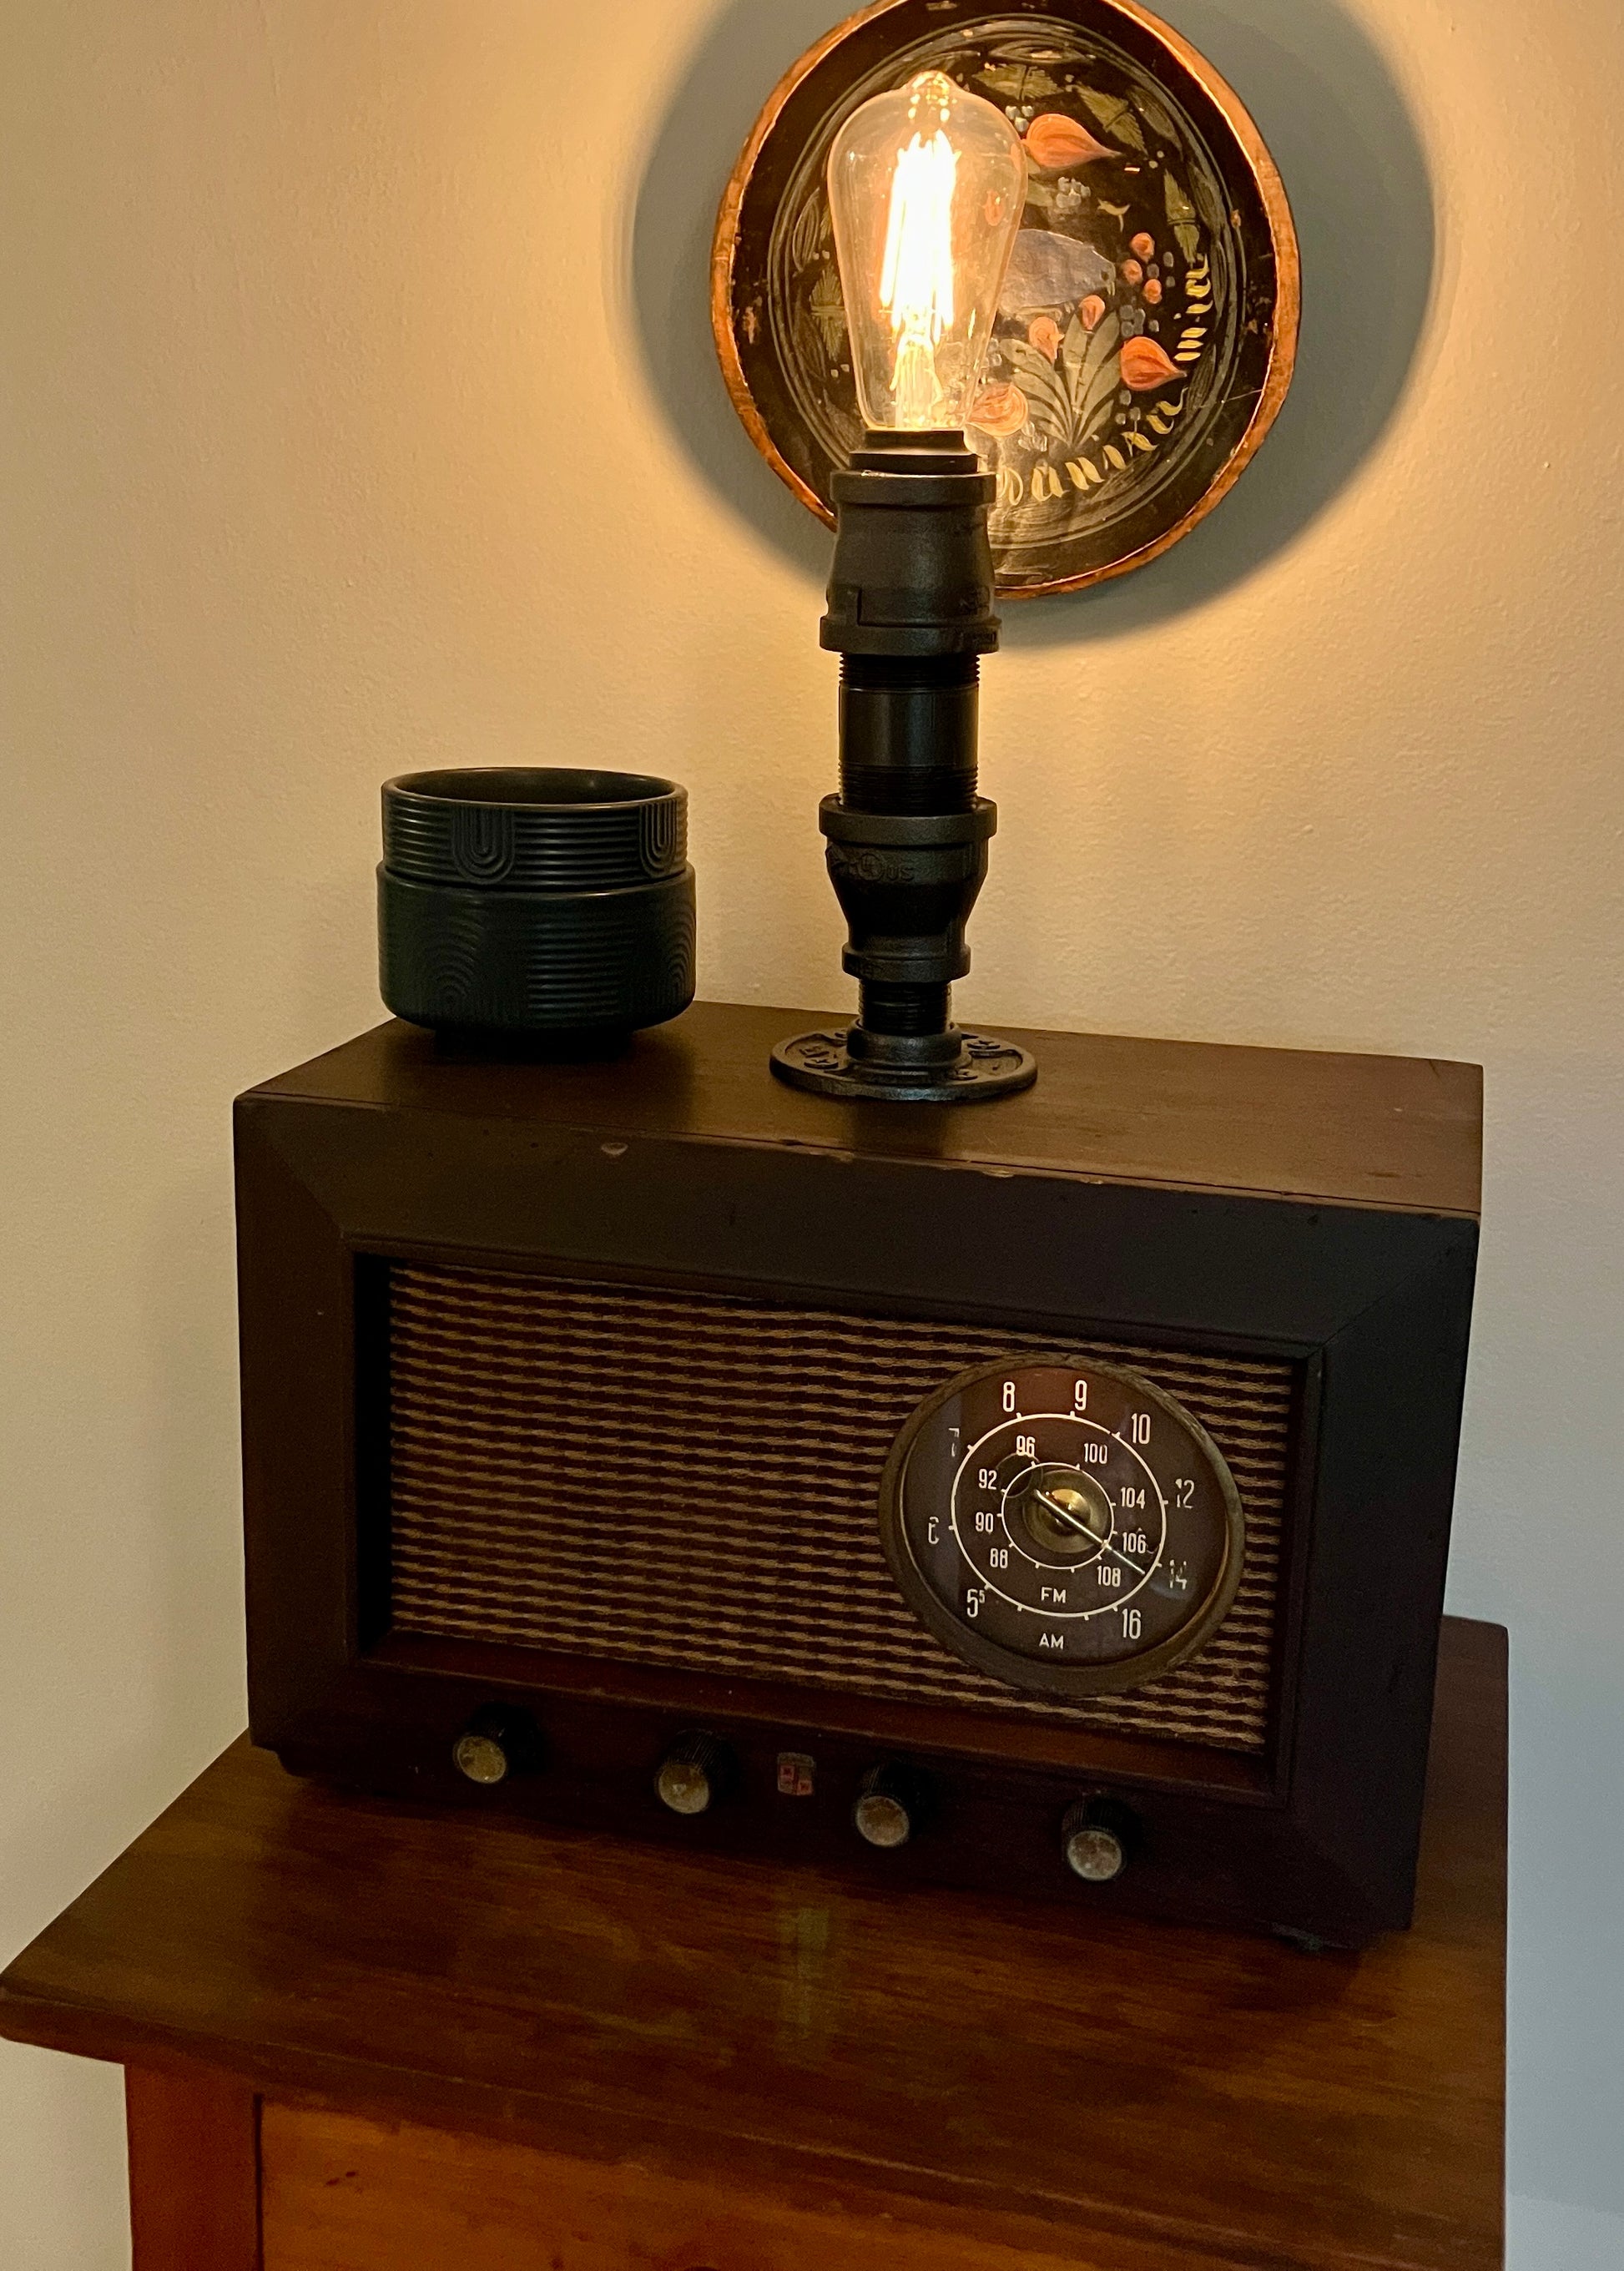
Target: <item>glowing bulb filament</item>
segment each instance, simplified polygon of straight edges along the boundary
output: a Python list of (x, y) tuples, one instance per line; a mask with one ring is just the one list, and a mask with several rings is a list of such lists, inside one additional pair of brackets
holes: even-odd
[(935, 348), (955, 322), (951, 216), (958, 155), (940, 128), (927, 143), (916, 131), (907, 147), (898, 153), (893, 176), (879, 294), (881, 307), (890, 316), (895, 346), (893, 385), (899, 425), (925, 429), (935, 423), (942, 391), (935, 369)]
[(935, 71), (861, 102), (832, 138), (826, 175), (859, 412), (868, 430), (960, 430), (977, 394), (998, 313), (1001, 291), (1025, 204), (1026, 158), (1019, 135), (1003, 111)]

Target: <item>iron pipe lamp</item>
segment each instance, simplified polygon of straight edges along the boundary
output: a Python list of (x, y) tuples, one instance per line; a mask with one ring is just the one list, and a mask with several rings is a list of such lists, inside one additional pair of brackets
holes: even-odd
[(987, 520), (995, 485), (965, 438), (1024, 200), (1025, 153), (1004, 114), (935, 71), (860, 105), (836, 136), (828, 167), (831, 205), (859, 403), (868, 429), (846, 471), (834, 477), (837, 535), (821, 644), (840, 655), (840, 786), (819, 808), (829, 872), (849, 931), (842, 964), (860, 983), (859, 1017), (850, 1028), (799, 1035), (775, 1046), (772, 1069), (787, 1082), (826, 1094), (903, 1101), (967, 1102), (1013, 1092), (1035, 1078), (1035, 1061), (1011, 1043), (961, 1031), (950, 1020), (950, 987), (970, 967), (965, 927), (985, 877), (996, 808), (978, 793), (979, 659), (999, 642)]

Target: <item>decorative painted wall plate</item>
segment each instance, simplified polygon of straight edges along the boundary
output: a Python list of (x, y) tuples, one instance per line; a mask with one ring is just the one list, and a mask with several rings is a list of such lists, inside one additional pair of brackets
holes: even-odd
[(729, 392), (756, 444), (808, 509), (832, 522), (830, 481), (860, 434), (823, 176), (831, 137), (856, 104), (933, 66), (1003, 108), (1025, 138), (1029, 192), (970, 437), (999, 484), (991, 531), (1000, 591), (1010, 598), (1083, 587), (1146, 562), (1178, 540), (1225, 494), (1264, 436), (1290, 383), (1299, 309), (1299, 254), (1284, 188), (1254, 123), (1224, 80), (1173, 30), (1125, 0), (882, 0), (810, 48), (773, 92), (734, 172), (719, 217), (712, 264), (712, 324)]

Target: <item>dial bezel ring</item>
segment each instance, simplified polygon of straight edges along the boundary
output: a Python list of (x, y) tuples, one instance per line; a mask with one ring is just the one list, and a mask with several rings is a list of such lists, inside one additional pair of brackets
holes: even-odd
[[(1244, 1568), (1246, 1530), (1241, 1498), (1223, 1454), (1206, 1428), (1186, 1406), (1137, 1369), (1060, 1349), (1025, 1350), (967, 1368), (938, 1388), (916, 1408), (898, 1434), (881, 1475), (878, 1511), (881, 1542), (890, 1567), (905, 1599), (928, 1631), (960, 1661), (1012, 1688), (1055, 1697), (1079, 1698), (1137, 1688), (1190, 1658), (1214, 1635), (1233, 1606)], [(1099, 1664), (1045, 1663), (1024, 1657), (981, 1634), (948, 1607), (914, 1558), (905, 1515), (905, 1483), (909, 1456), (931, 1420), (946, 1403), (984, 1381), (1053, 1367), (1121, 1382), (1162, 1411), (1188, 1433), (1218, 1483), (1225, 1519), (1225, 1555), (1218, 1576), (1202, 1604), (1175, 1633), (1128, 1657)]]

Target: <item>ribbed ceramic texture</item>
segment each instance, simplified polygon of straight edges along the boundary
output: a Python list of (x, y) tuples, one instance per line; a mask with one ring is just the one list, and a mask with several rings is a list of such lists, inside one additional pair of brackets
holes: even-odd
[(379, 867), (380, 991), (395, 1015), (429, 1027), (537, 1033), (653, 1025), (677, 1016), (694, 997), (695, 897), (692, 869), (632, 889), (604, 892), (524, 892), (452, 888), (413, 882)]
[(585, 891), (614, 890), (677, 875), (687, 860), (687, 792), (677, 786), (658, 796), (608, 804), (479, 801), (417, 793), (391, 782), (383, 793), (384, 866), (406, 881), (488, 890)]
[[(863, 1316), (492, 1272), (397, 1264), (391, 1276), (392, 1619), (397, 1629), (953, 1705), (1255, 1754), (1267, 1738), (1293, 1369), (1079, 1337)], [(1138, 1367), (1201, 1419), (1225, 1454), (1243, 1499), (1248, 1538), (1242, 1582), (1228, 1618), (1196, 1658), (1138, 1689), (1074, 1704), (1023, 1695), (965, 1666), (922, 1628), (894, 1584), (877, 1538), (880, 1469), (914, 1406), (959, 1370), (1023, 1349), (1056, 1346)]]

